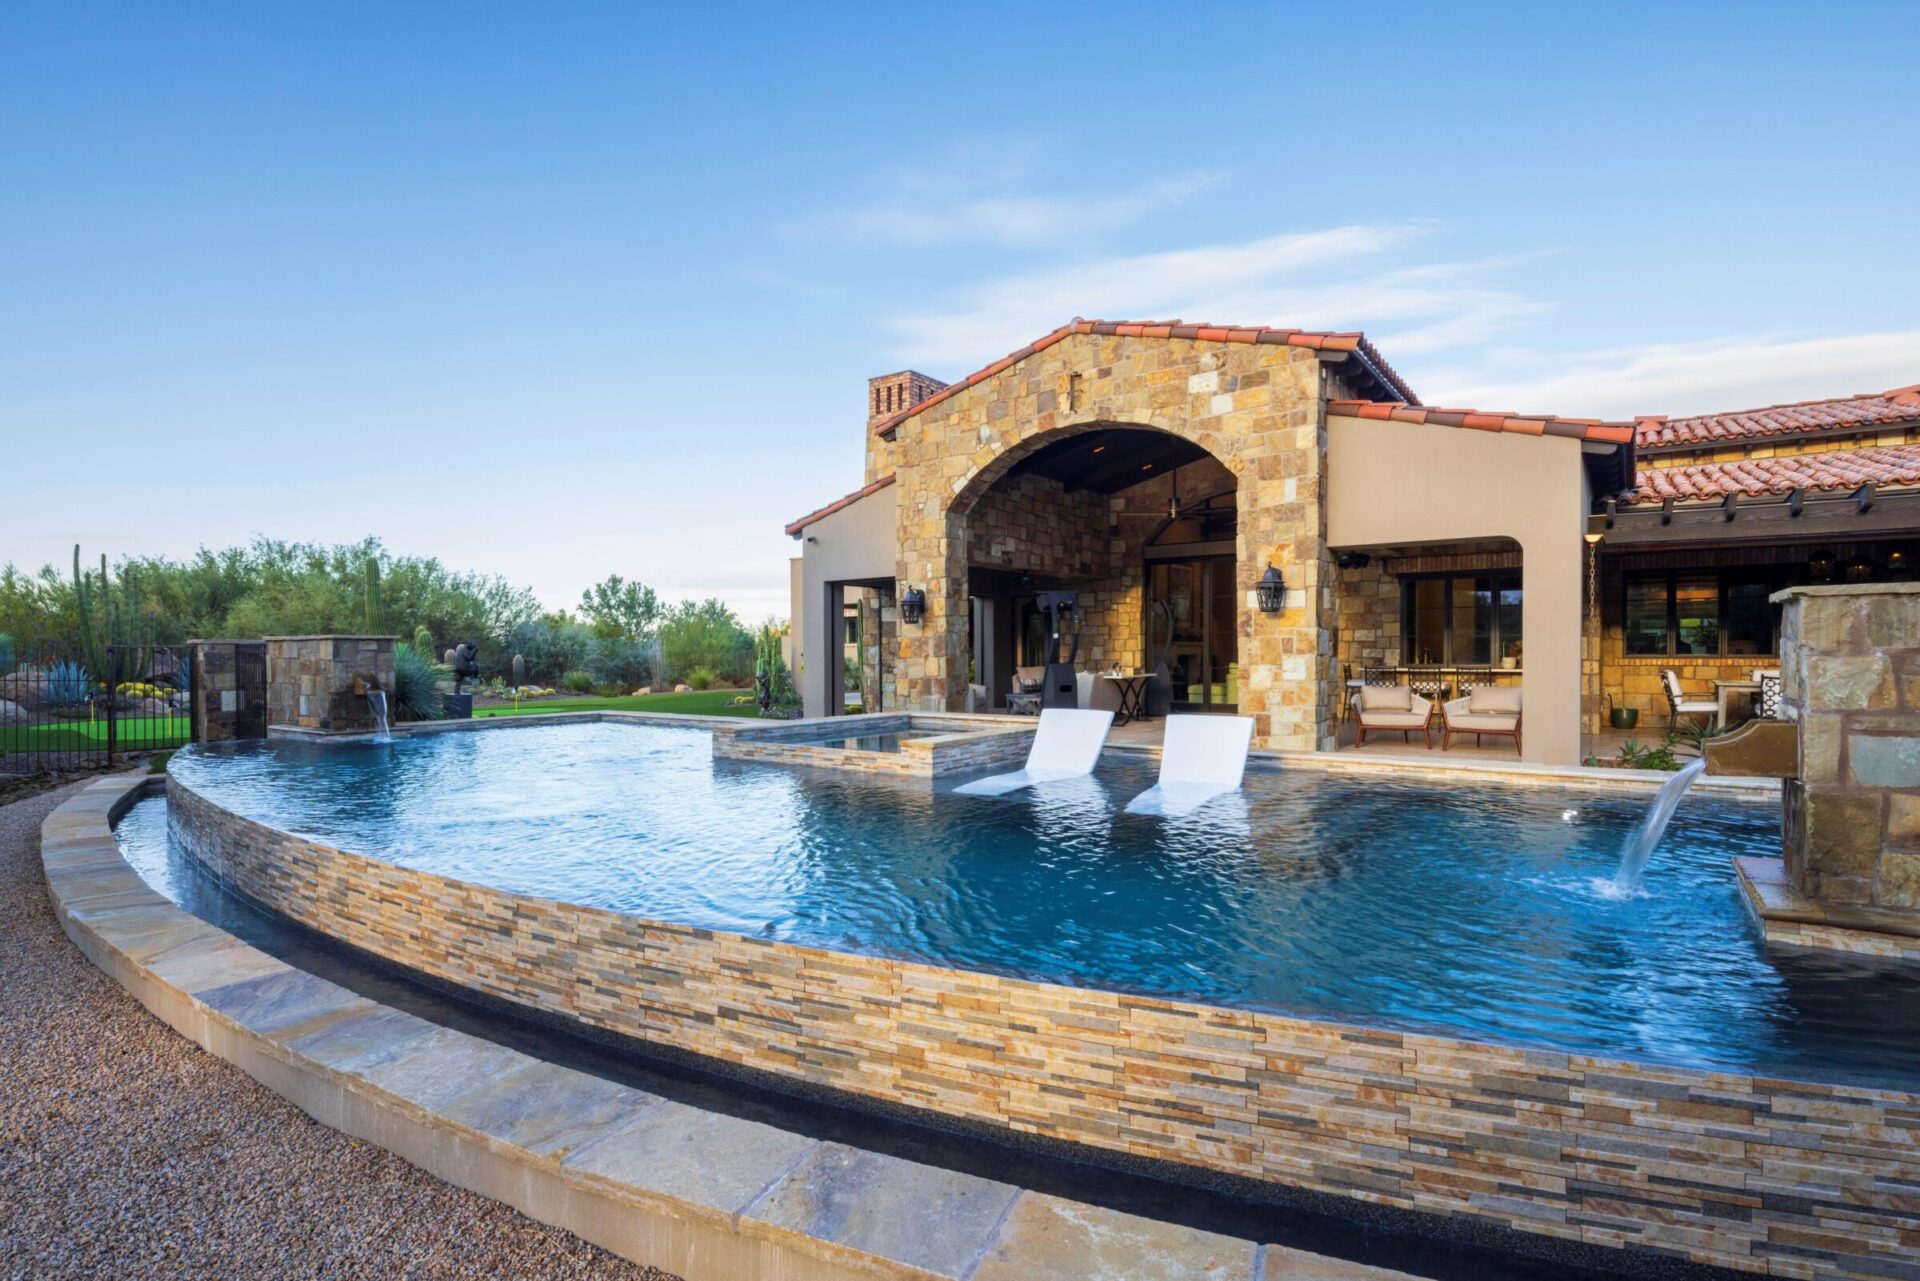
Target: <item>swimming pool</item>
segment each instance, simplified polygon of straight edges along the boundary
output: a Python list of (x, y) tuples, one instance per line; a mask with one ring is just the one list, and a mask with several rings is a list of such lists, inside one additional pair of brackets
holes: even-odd
[(1180, 821), (1122, 815), (1124, 802), (1154, 781), (1146, 762), (1106, 764), (1094, 777), (1004, 798), (971, 798), (940, 787), (712, 758), (704, 731), (595, 723), (432, 735), (385, 744), (274, 743), (196, 747), (175, 755), (171, 769), (181, 782), (229, 811), (378, 859), (504, 890), (713, 930), (1104, 990), (1693, 1066), (1911, 1087), (1920, 1073), (1920, 974), (1903, 967), (1765, 948), (1743, 913), (1728, 858), (1775, 852), (1778, 816), (1773, 806), (1700, 797), (1687, 800), (1648, 872), (1646, 895), (1619, 902), (1597, 891), (1647, 798), (1585, 791), (1479, 787), (1302, 770), (1249, 772), (1245, 792)]

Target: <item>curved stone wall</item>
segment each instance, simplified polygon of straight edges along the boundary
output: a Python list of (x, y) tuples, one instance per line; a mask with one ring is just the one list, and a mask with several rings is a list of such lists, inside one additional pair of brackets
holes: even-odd
[(1780, 1081), (1421, 1036), (1012, 979), (684, 927), (492, 890), (341, 851), (235, 815), (171, 779), (167, 790), (176, 839), (235, 890), (333, 938), (435, 978), (631, 1037), (786, 1078), (978, 1124), (1430, 1214), (1465, 1216), (1592, 1245), (1642, 1247), (1677, 1259), (1775, 1275), (1867, 1278), (1903, 1275), (1920, 1246), (1920, 1094)]

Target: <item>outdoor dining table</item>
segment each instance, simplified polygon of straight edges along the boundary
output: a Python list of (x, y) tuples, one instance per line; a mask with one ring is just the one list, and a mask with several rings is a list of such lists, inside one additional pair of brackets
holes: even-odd
[(1728, 723), (1731, 697), (1742, 692), (1758, 697), (1762, 688), (1760, 681), (1749, 679), (1723, 680), (1716, 679), (1713, 683), (1715, 687), (1716, 717), (1715, 725), (1724, 729)]
[(1125, 725), (1135, 720), (1144, 721), (1151, 719), (1146, 710), (1145, 698), (1148, 684), (1152, 677), (1152, 673), (1102, 673), (1100, 678), (1114, 683), (1118, 694), (1119, 704), (1115, 718), (1115, 725)]

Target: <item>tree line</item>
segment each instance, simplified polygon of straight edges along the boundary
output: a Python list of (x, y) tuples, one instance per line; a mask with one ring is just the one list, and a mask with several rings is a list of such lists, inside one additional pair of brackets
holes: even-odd
[(193, 638), (251, 639), (271, 635), (370, 633), (395, 635), (436, 657), (458, 642), (473, 641), (484, 677), (507, 677), (514, 655), (522, 656), (529, 681), (552, 686), (584, 673), (598, 687), (633, 687), (701, 677), (744, 683), (754, 674), (755, 638), (721, 600), (665, 605), (653, 589), (615, 573), (585, 592), (576, 610), (546, 611), (531, 590), (494, 575), (453, 571), (432, 557), (395, 555), (374, 538), (333, 546), (259, 538), (244, 547), (201, 551), (189, 558), (127, 557), (115, 565), (85, 565), (77, 548), (71, 572), (50, 565), (29, 573), (9, 564), (0, 570), (0, 657), (23, 663), (75, 654), (83, 636), (172, 646)]

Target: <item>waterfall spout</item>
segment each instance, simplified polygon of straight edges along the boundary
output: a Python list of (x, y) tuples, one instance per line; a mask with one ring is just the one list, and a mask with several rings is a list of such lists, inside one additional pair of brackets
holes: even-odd
[(1629, 896), (1639, 889), (1650, 856), (1662, 837), (1680, 800), (1695, 779), (1704, 771), (1707, 762), (1702, 758), (1688, 763), (1662, 785), (1646, 815), (1630, 834), (1623, 845), (1621, 861), (1612, 884), (1614, 892), (1621, 897)]
[(376, 726), (375, 741), (392, 741), (388, 719), (387, 700), (385, 692), (377, 689), (369, 689), (366, 695)]

